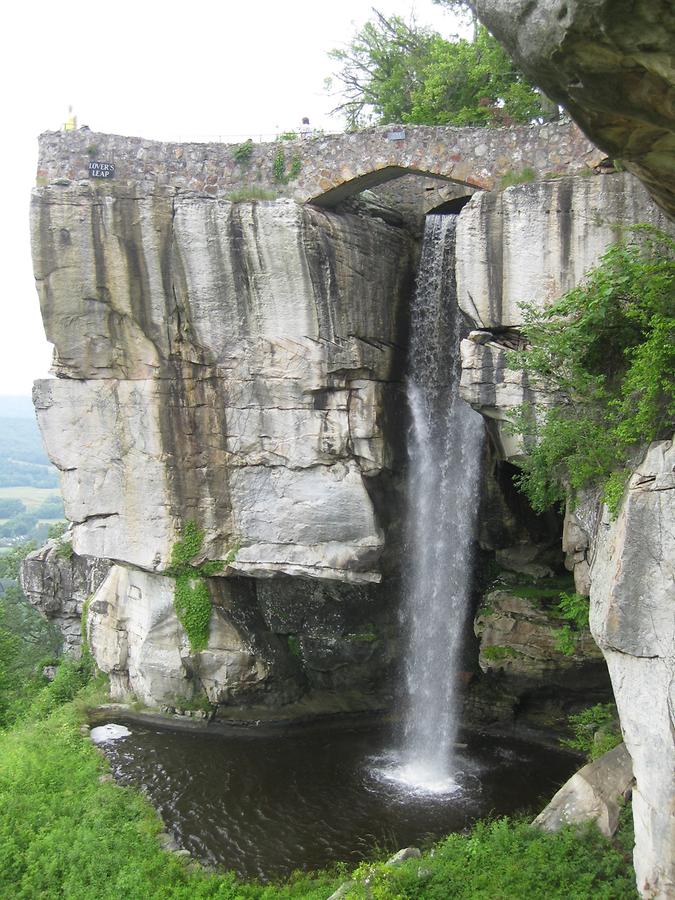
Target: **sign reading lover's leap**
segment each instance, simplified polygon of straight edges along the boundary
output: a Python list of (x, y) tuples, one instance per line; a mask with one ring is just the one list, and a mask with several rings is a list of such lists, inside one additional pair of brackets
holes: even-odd
[(115, 171), (115, 166), (111, 163), (94, 161), (90, 161), (88, 166), (89, 170), (89, 176), (95, 178), (110, 178), (114, 177)]

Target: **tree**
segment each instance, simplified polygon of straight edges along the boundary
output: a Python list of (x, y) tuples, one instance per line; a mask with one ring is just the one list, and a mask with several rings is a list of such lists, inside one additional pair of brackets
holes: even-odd
[[(333, 110), (345, 114), (349, 128), (359, 127), (370, 122), (383, 123), (396, 122), (414, 124), (488, 125), (530, 121), (542, 117), (541, 95), (530, 85), (486, 29), (476, 24), (474, 40), (457, 39), (447, 40), (431, 30), (417, 26), (413, 19), (410, 25), (397, 16), (387, 17), (373, 9), (375, 18), (364, 25), (346, 49), (332, 50), (330, 57), (342, 65), (335, 76), (342, 86), (343, 101)], [(456, 2), (456, 7), (471, 10), (471, 4)]]
[(675, 422), (675, 317), (672, 310), (675, 287), (675, 242), (666, 234), (648, 225), (631, 228), (628, 236), (610, 247), (583, 282), (542, 312), (531, 304), (523, 304), (527, 350), (508, 353), (509, 368), (526, 370), (531, 384), (538, 384), (555, 395), (556, 404), (539, 412), (527, 404), (514, 411), (512, 429), (523, 437), (529, 452), (522, 460), (518, 483), (538, 512), (570, 498), (586, 487), (598, 487), (612, 512), (616, 512), (631, 468), (632, 453), (651, 441), (670, 436)]

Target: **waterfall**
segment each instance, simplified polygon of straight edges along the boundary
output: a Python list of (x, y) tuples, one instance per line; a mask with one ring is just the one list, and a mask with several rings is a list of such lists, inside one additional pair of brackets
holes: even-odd
[(458, 397), (460, 368), (459, 345), (462, 323), (456, 300), (454, 261), (456, 216), (427, 216), (417, 287), (412, 312), (410, 357), (407, 394), (412, 420), (408, 442), (409, 467), (406, 518), (405, 591), (404, 613), (408, 634), (404, 741), (399, 758), (398, 778), (426, 790), (453, 789), (453, 749), (458, 729), (457, 684), (462, 635), (468, 610), (472, 565), (471, 554), (478, 501), (481, 448), (483, 433), (482, 418)]

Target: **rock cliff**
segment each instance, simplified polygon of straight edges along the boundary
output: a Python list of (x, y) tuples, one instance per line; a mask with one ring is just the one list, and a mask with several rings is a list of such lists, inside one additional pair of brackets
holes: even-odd
[[(673, 711), (675, 624), (673, 597), (673, 476), (675, 461), (671, 441), (652, 445), (636, 469), (615, 522), (591, 492), (566, 514), (562, 544), (578, 590), (591, 596), (591, 631), (607, 662), (636, 781), (633, 805), (636, 838), (635, 865), (640, 893), (647, 898), (672, 898), (674, 889), (673, 863), (675, 842), (675, 717)], [(582, 273), (566, 263), (570, 257), (584, 258), (586, 267), (594, 263), (621, 226), (644, 220), (673, 231), (630, 175), (606, 175), (586, 183), (525, 185), (509, 189), (500, 197), (476, 195), (460, 215), (463, 257), (458, 259), (458, 275), (463, 268), (461, 302), (476, 328), (462, 344), (462, 396), (489, 419), (495, 445), (503, 459), (516, 459), (526, 451), (504, 426), (513, 408), (526, 400), (542, 408), (556, 399), (529, 385), (522, 372), (506, 369), (505, 350), (517, 345), (520, 320), (516, 299), (524, 299), (542, 306), (574, 285)], [(528, 637), (528, 659), (522, 658), (522, 629), (542, 624), (540, 612), (537, 617), (499, 596), (496, 610), (478, 620), (484, 668), (499, 666), (506, 671), (534, 665), (531, 658), (542, 638)], [(467, 257), (473, 244), (485, 262), (474, 274)], [(566, 196), (585, 199), (567, 206), (561, 199)], [(515, 635), (512, 647), (507, 632)]]
[[(154, 187), (145, 193), (133, 184), (82, 182), (38, 187), (31, 203), (34, 265), (47, 337), (54, 343), (54, 378), (35, 383), (34, 402), (48, 453), (59, 470), (76, 560), (92, 557), (116, 562), (89, 606), (89, 636), (98, 664), (111, 674), (114, 696), (136, 695), (151, 706), (204, 696), (213, 704), (290, 701), (308, 690), (385, 688), (391, 661), (395, 607), (376, 586), (391, 569), (385, 558), (385, 536), (397, 528), (388, 497), (396, 490), (401, 424), (400, 384), (405, 356), (408, 302), (418, 245), (409, 233), (380, 219), (319, 211), (289, 200), (236, 203)], [(204, 534), (192, 564), (229, 561), (208, 583), (213, 606), (208, 647), (194, 654), (174, 610), (173, 550), (190, 521)], [(280, 587), (268, 592), (262, 579), (282, 576)], [(49, 606), (48, 591), (35, 587), (36, 603)], [(317, 592), (306, 579), (326, 580), (330, 586)], [(309, 598), (299, 613), (299, 597)]]
[(675, 17), (670, 0), (564, 0), (477, 0), (476, 7), (482, 20), (535, 83), (566, 108), (588, 136), (600, 147), (621, 161), (644, 182), (652, 195), (671, 217), (675, 217), (674, 159), (675, 154)]
[[(35, 273), (47, 336), (55, 344), (54, 378), (36, 383), (34, 401), (48, 453), (59, 469), (75, 557), (107, 560), (88, 590), (87, 638), (118, 699), (134, 694), (149, 706), (274, 708), (311, 696), (314, 711), (325, 711), (337, 697), (342, 708), (373, 708), (390, 701), (401, 656), (397, 641), (398, 572), (405, 563), (400, 537), (406, 415), (401, 388), (407, 349), (408, 306), (417, 255), (416, 239), (391, 216), (332, 213), (286, 200), (234, 203), (204, 191), (179, 190), (149, 173), (144, 180), (108, 182), (57, 178), (33, 192), (32, 225)], [(494, 447), (486, 472), (480, 544), (503, 568), (540, 578), (558, 565), (550, 543), (555, 521), (534, 520), (509, 494), (508, 463), (524, 451), (502, 426), (513, 406), (532, 398), (540, 405), (556, 401), (504, 368), (504, 348), (518, 343), (519, 300), (545, 304), (576, 283), (625, 224), (665, 221), (630, 175), (548, 180), (493, 194), (476, 193), (459, 216), (456, 265), (460, 307), (474, 331), (463, 343), (462, 395), (489, 421)], [(668, 635), (664, 582), (670, 448), (651, 449), (615, 525), (594, 529), (602, 514), (566, 519), (565, 544), (577, 583), (591, 588), (594, 634), (608, 661), (638, 784), (636, 865), (645, 896), (667, 896), (670, 885), (665, 858), (673, 827), (655, 798), (674, 795), (665, 768), (673, 751), (667, 694), (673, 667)], [(591, 652), (569, 663), (552, 653), (550, 629), (542, 611), (503, 595), (479, 624), (483, 665), (530, 688), (534, 680), (555, 682), (595, 670)], [(208, 640), (195, 647), (175, 608), (179, 582), (182, 577), (205, 584), (211, 605)], [(28, 562), (24, 582), (38, 605), (50, 606), (49, 553)], [(653, 525), (648, 552), (660, 565), (648, 573), (636, 547), (647, 517)], [(199, 537), (179, 567), (176, 556), (190, 523)], [(84, 597), (84, 580), (66, 614), (72, 635)], [(521, 642), (499, 660), (486, 648), (507, 648), (510, 634)], [(653, 690), (656, 715), (643, 701)]]
[(215, 200), (132, 196), (126, 190), (102, 195), (89, 184), (39, 189), (33, 201), (34, 261), (47, 336), (55, 344), (55, 379), (36, 383), (34, 401), (48, 452), (60, 471), (67, 517), (74, 523), (73, 542), (76, 553), (113, 559), (153, 572), (165, 570), (182, 524), (192, 519), (205, 531), (204, 558), (222, 559), (236, 546), (233, 572), (261, 577), (282, 573), (357, 582), (378, 581), (384, 533), (366, 482), (391, 467), (392, 441), (385, 441), (386, 416), (397, 404), (401, 340), (414, 246), (407, 234), (376, 219), (332, 215), (287, 201), (233, 204)]

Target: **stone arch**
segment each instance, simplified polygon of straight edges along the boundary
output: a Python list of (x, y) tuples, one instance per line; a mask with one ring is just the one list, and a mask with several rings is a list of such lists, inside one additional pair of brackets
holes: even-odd
[(474, 189), (479, 188), (488, 189), (491, 185), (471, 180), (463, 181), (440, 172), (413, 166), (388, 165), (348, 178), (306, 201), (315, 206), (329, 209), (365, 190), (371, 189), (406, 175), (414, 175), (452, 183)]

